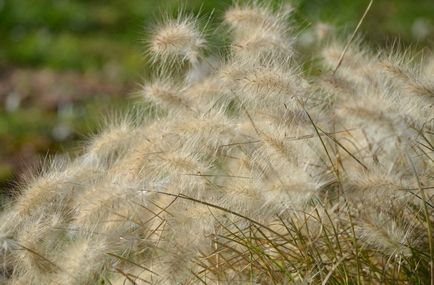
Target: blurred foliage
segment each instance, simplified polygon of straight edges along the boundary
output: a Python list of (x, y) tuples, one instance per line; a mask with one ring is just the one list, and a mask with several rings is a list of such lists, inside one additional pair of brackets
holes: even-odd
[[(433, 46), (434, 42), (434, 1), (430, 0), (374, 0), (373, 5), (362, 25), (360, 32), (365, 38), (373, 44), (383, 46), (390, 46), (394, 41), (399, 40), (406, 46), (412, 44), (416, 44), (422, 47), (427, 46)], [(353, 30), (370, 1), (353, 0), (302, 0), (298, 10), (308, 17), (308, 21), (313, 21), (318, 20), (332, 24), (341, 29), (347, 30), (348, 32)]]
[[(69, 149), (96, 129), (104, 114), (113, 108), (121, 109), (130, 103), (125, 98), (136, 89), (149, 69), (144, 60), (145, 38), (149, 27), (161, 18), (162, 13), (174, 14), (179, 10), (180, 2), (176, 0), (126, 0), (0, 0), (0, 146), (0, 186), (13, 178), (17, 172), (29, 167), (45, 155)], [(425, 49), (434, 46), (434, 0), (376, 0), (360, 31), (370, 44), (389, 47), (397, 38), (404, 47), (410, 45)], [(347, 33), (353, 30), (369, 1), (365, 0), (294, 0), (296, 8), (293, 19), (296, 34), (300, 34), (317, 22), (328, 23)], [(189, 0), (181, 3), (183, 9), (201, 14), (205, 23), (208, 14), (214, 13), (218, 22), (223, 10), (232, 1), (228, 0)], [(288, 2), (274, 0), (275, 4)], [(62, 81), (69, 83), (62, 87)]]
[[(1, 58), (9, 63), (29, 66), (45, 66), (57, 69), (73, 69), (81, 71), (93, 70), (98, 71), (108, 64), (113, 63), (119, 64), (124, 72), (122, 79), (128, 80), (130, 76), (137, 77), (137, 72), (142, 67), (141, 54), (143, 50), (142, 45), (146, 26), (158, 19), (162, 11), (172, 13), (179, 9), (179, 1), (173, 0), (156, 1), (152, 0), (131, 0), (127, 1), (111, 0), (107, 1), (97, 0), (86, 1), (82, 0), (0, 0), (0, 33), (2, 40), (0, 51)], [(362, 28), (362, 32), (369, 38), (379, 43), (398, 38), (407, 43), (417, 40), (427, 43), (433, 37), (434, 0), (376, 0)], [(294, 3), (297, 8), (296, 16), (299, 26), (306, 27), (319, 20), (343, 27), (353, 29), (367, 5), (367, 0), (298, 0)], [(231, 0), (189, 0), (182, 5), (188, 11), (200, 11), (203, 16), (214, 10), (219, 15)], [(277, 3), (284, 1), (273, 1)]]

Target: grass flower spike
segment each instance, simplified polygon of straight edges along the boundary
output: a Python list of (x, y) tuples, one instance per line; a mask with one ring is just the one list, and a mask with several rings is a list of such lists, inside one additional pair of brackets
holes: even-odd
[(174, 20), (171, 20), (155, 30), (151, 38), (149, 51), (154, 61), (161, 61), (163, 65), (172, 64), (175, 60), (179, 59), (183, 61), (187, 61), (193, 65), (197, 64), (202, 50), (206, 47), (206, 41), (199, 29), (197, 19), (192, 17), (180, 17)]

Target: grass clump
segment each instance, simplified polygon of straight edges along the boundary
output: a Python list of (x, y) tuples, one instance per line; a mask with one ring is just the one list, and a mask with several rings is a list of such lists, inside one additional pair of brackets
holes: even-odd
[(434, 89), (431, 61), (416, 63), (399, 54), (383, 52), (375, 54), (365, 48), (345, 47), (337, 41), (326, 45), (318, 38), (316, 44), (319, 71), (313, 75), (303, 70), (296, 38), (291, 35), (287, 19), (292, 14), (289, 8), (254, 4), (236, 4), (223, 18), (231, 39), (225, 56), (210, 55), (198, 18), (188, 16), (170, 21), (151, 35), (149, 54), (159, 74), (149, 83), (144, 84), (140, 94), (148, 107), (146, 113), (140, 105), (124, 118), (110, 122), (104, 131), (92, 138), (78, 157), (54, 160), (45, 170), (26, 181), (13, 201), (6, 206), (0, 219), (0, 277), (7, 284), (367, 284), (427, 284), (434, 282), (433, 207), (434, 118), (432, 110)]

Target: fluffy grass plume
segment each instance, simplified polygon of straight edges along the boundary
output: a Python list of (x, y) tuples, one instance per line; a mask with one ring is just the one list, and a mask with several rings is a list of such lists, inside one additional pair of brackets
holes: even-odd
[(234, 5), (226, 11), (219, 32), (228, 31), (229, 42), (221, 56), (209, 54), (208, 40), (198, 19), (189, 15), (169, 19), (151, 34), (148, 51), (157, 75), (142, 87), (138, 114), (111, 123), (99, 134), (92, 138), (78, 157), (48, 162), (43, 171), (26, 180), (14, 199), (4, 206), (0, 219), (0, 284), (434, 284), (433, 210), (434, 204), (434, 57), (418, 62), (396, 51), (375, 53), (359, 44), (352, 43), (347, 49), (342, 42), (330, 40), (325, 44), (331, 29), (313, 33), (315, 39), (310, 41), (315, 59), (315, 72), (306, 71), (297, 39), (291, 35), (291, 8), (284, 6), (278, 8), (256, 3)]

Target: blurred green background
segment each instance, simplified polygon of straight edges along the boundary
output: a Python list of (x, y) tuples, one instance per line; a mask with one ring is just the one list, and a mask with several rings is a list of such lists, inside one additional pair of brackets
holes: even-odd
[[(79, 143), (96, 130), (101, 120), (113, 111), (121, 111), (132, 103), (130, 96), (139, 86), (150, 69), (144, 61), (144, 52), (147, 30), (163, 12), (173, 14), (182, 6), (188, 11), (200, 12), (204, 17), (213, 11), (216, 20), (211, 24), (220, 22), (223, 9), (232, 1), (228, 0), (192, 0), (186, 1), (162, 0), (0, 0), (0, 189), (4, 193), (13, 187), (17, 177), (32, 168), (43, 158), (59, 152), (78, 150)], [(418, 50), (431, 50), (434, 45), (434, 0), (376, 0), (360, 31), (368, 43), (374, 46), (389, 46), (398, 39), (403, 47), (412, 47)], [(367, 5), (368, 0), (298, 0), (290, 2), (297, 8), (292, 20), (296, 34), (301, 35), (318, 22), (326, 23), (348, 33), (353, 30)], [(282, 0), (273, 3), (288, 3)]]

